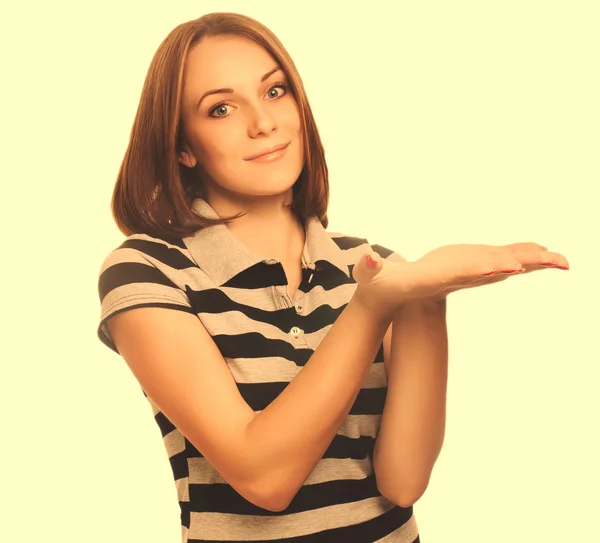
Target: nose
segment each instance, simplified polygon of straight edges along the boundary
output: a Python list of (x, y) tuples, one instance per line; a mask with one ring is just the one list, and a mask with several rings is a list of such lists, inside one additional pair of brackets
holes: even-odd
[(255, 137), (260, 134), (267, 134), (273, 131), (277, 126), (277, 124), (273, 114), (267, 110), (269, 109), (262, 105), (258, 105), (250, 110), (249, 119), (249, 132), (252, 137)]

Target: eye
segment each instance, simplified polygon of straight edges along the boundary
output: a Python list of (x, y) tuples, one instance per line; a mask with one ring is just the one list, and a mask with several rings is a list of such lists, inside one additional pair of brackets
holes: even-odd
[[(276, 82), (271, 85), (267, 91), (267, 95), (275, 99), (279, 98), (287, 93), (289, 89), (289, 85), (282, 82)], [(227, 106), (231, 106), (231, 102), (227, 101), (221, 101), (213, 106), (209, 111), (209, 116), (215, 118), (221, 118), (226, 116), (226, 108)], [(274, 95), (270, 92), (277, 88), (283, 89), (283, 94)], [(216, 112), (220, 110), (225, 114), (219, 115), (215, 115), (215, 111)]]

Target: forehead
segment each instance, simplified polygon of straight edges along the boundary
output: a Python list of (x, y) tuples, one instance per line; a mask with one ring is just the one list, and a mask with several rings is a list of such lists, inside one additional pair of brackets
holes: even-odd
[(246, 38), (234, 36), (207, 37), (189, 51), (186, 65), (184, 83), (184, 95), (191, 99), (210, 89), (225, 87), (231, 87), (236, 90), (239, 88), (258, 85), (261, 76), (274, 67), (277, 63), (270, 53), (260, 45)]

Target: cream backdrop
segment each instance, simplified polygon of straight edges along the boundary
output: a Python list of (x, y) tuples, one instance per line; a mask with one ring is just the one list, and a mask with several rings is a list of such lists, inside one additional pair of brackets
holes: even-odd
[(254, 0), (186, 2), (39, 2), (3, 4), (2, 15), (2, 170), (5, 227), (3, 388), (2, 541), (177, 543), (181, 536), (176, 492), (160, 435), (143, 395), (123, 359), (105, 347), (95, 335), (100, 313), (97, 286), (100, 263), (124, 238), (112, 220), (109, 203), (149, 63), (160, 42), (176, 25), (211, 11), (237, 11), (259, 19), (279, 36), (299, 67), (326, 149), (331, 181), (330, 230), (363, 236), (392, 248), (412, 261), (437, 246), (454, 243), (502, 244), (533, 240), (567, 256), (571, 270), (545, 270), (451, 295), (448, 300), (450, 359), (446, 439), (427, 491), (414, 507), (423, 543), (599, 542), (599, 372), (597, 275), (599, 222), (597, 186), (600, 180), (600, 8), (597, 2), (506, 1), (502, 2), (279, 2)]

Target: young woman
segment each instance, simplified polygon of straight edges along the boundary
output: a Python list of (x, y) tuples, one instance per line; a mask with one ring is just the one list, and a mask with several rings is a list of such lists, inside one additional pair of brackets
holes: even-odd
[[(543, 269), (541, 264), (567, 266), (566, 258), (532, 242), (505, 246), (453, 245), (435, 249), (414, 263), (363, 238), (327, 231), (328, 173), (321, 142), (299, 74), (282, 44), (266, 27), (251, 18), (231, 13), (213, 13), (176, 27), (161, 44), (150, 65), (130, 139), (113, 194), (112, 209), (116, 223), (128, 239), (108, 255), (100, 271), (99, 290), (102, 311), (98, 337), (126, 361), (154, 412), (171, 465), (180, 504), (183, 541), (276, 541), (415, 542), (420, 540), (412, 505), (424, 492), (443, 442), (447, 361), (445, 298), (452, 292), (505, 280), (511, 272)], [(427, 331), (428, 357), (412, 364), (406, 353), (420, 345), (415, 325)]]

